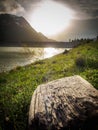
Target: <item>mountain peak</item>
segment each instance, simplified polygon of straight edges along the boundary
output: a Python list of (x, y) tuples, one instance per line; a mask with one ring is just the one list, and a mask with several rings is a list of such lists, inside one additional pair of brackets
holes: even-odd
[(35, 42), (46, 42), (50, 40), (45, 36), (42, 34), (35, 31), (31, 26), (25, 19), (24, 17), (14, 15), (8, 14), (0, 14), (0, 42), (17, 42), (15, 43), (20, 42), (29, 42), (29, 41), (33, 42), (37, 41)]

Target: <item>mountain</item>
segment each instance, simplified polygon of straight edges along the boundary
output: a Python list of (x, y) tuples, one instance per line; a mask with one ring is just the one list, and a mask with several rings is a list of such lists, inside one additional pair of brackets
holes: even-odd
[(59, 34), (50, 38), (58, 40), (61, 41), (59, 40), (65, 41), (69, 41), (69, 39), (73, 39), (71, 40), (75, 39), (80, 38), (78, 39), (83, 38), (93, 38), (97, 36), (98, 34), (98, 18), (94, 19), (90, 19), (84, 20), (76, 20), (76, 19), (71, 21), (70, 26), (65, 29), (64, 31)]
[(3, 42), (9, 42), (7, 43), (14, 42), (14, 43), (21, 42), (30, 42), (28, 41), (35, 42), (45, 42), (49, 41), (47, 42), (52, 41), (46, 37), (42, 34), (35, 31), (31, 26), (23, 17), (19, 17), (14, 15), (8, 14), (0, 14), (0, 40), (1, 44)]

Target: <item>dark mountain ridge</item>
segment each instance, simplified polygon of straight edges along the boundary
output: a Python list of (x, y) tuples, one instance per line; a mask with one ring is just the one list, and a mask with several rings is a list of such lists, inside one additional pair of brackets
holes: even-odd
[(7, 43), (13, 42), (15, 43), (30, 42), (28, 41), (33, 42), (48, 42), (53, 41), (47, 38), (47, 37), (40, 33), (39, 33), (33, 29), (29, 23), (22, 17), (14, 16), (16, 15), (6, 14), (0, 14), (0, 43), (9, 42)]

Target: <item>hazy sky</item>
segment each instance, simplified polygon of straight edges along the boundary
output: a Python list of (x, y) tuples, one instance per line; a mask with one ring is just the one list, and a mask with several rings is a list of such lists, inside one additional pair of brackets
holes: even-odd
[(10, 13), (20, 15), (25, 15), (26, 12), (27, 14), (30, 10), (34, 9), (33, 10), (39, 6), (40, 6), (40, 3), (44, 1), (54, 1), (62, 4), (76, 11), (76, 14), (78, 18), (98, 18), (98, 0), (0, 0), (0, 13), (4, 12), (6, 13)]
[[(87, 21), (92, 27), (89, 26), (90, 30), (87, 28), (89, 30), (85, 32), (87, 33), (87, 32), (90, 33), (91, 29), (96, 26), (97, 26), (96, 28), (95, 32), (91, 32), (93, 33), (91, 34), (95, 33), (93, 34), (95, 35), (91, 35), (93, 36), (97, 35), (98, 31), (96, 30), (98, 30), (98, 25), (97, 25), (98, 19), (97, 20), (98, 16), (98, 0), (0, 0), (0, 13), (6, 13), (18, 15), (20, 16), (20, 15), (24, 16), (27, 20), (30, 20), (31, 16), (30, 17), (31, 13), (33, 16), (34, 11), (39, 8), (41, 7), (44, 2), (54, 2), (61, 5), (66, 8), (72, 11), (73, 13), (73, 17), (74, 21), (73, 23), (76, 24), (77, 22), (77, 21), (80, 22), (79, 25), (83, 21), (84, 24), (85, 22), (87, 25)], [(59, 33), (58, 36), (60, 40), (62, 40), (60, 39), (66, 40), (66, 29), (65, 31), (65, 35), (64, 33), (64, 29), (62, 34), (62, 31), (59, 36)], [(51, 11), (51, 7), (50, 5), (50, 9)], [(90, 34), (86, 35), (88, 36)], [(78, 24), (77, 27), (78, 29)], [(83, 29), (83, 24), (82, 27)], [(70, 13), (69, 15), (71, 15)], [(93, 23), (92, 21), (93, 19)], [(95, 24), (94, 22), (95, 20)], [(72, 26), (74, 26), (73, 24)], [(77, 35), (76, 33), (75, 35)], [(56, 36), (55, 38), (57, 38)], [(93, 30), (94, 31), (94, 28)], [(80, 31), (81, 33), (81, 30)], [(75, 22), (76, 21), (76, 23)]]

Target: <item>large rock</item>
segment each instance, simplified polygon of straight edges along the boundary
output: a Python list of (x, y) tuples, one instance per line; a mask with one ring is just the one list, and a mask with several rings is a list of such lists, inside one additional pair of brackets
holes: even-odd
[(29, 113), (29, 126), (30, 130), (76, 130), (98, 130), (98, 91), (89, 83), (85, 80), (79, 76), (71, 76), (73, 77), (68, 77), (57, 80), (38, 86), (34, 93), (32, 97)]

